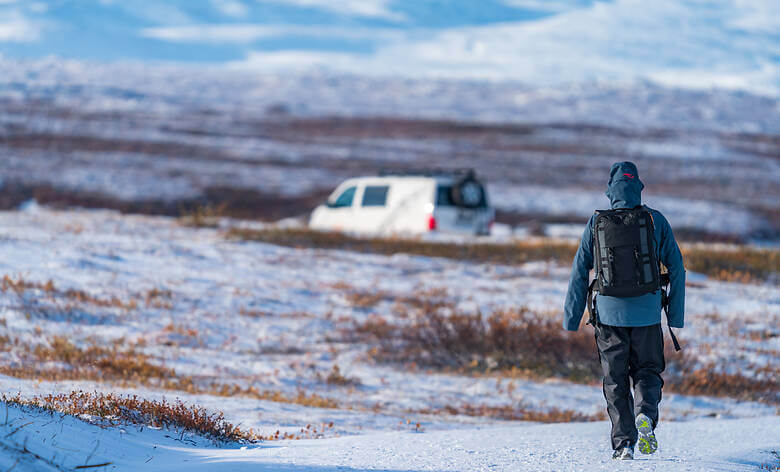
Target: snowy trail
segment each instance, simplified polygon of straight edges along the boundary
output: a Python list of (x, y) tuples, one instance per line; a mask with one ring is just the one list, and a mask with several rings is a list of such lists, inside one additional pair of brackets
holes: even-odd
[[(225, 470), (263, 470), (257, 464), (268, 464), (268, 470), (284, 470), (281, 465), (289, 466), (291, 470), (333, 470), (508, 471), (578, 471), (617, 470), (648, 471), (729, 471), (754, 470), (762, 463), (771, 463), (771, 458), (765, 452), (780, 447), (780, 417), (768, 417), (760, 419), (738, 420), (704, 420), (670, 423), (659, 426), (661, 450), (653, 456), (639, 457), (632, 463), (616, 463), (610, 458), (611, 452), (608, 443), (609, 425), (605, 422), (503, 427), (474, 430), (456, 430), (417, 434), (413, 433), (390, 433), (301, 442), (280, 448), (263, 448), (245, 451), (203, 451), (193, 453), (203, 461), (215, 461), (197, 470), (216, 470), (217, 464), (229, 465)], [(312, 468), (297, 467), (306, 465)]]
[[(769, 452), (780, 448), (780, 416), (736, 420), (702, 419), (686, 422), (661, 423), (658, 430), (661, 448), (657, 454), (630, 462), (614, 463), (610, 457), (607, 422), (540, 425), (534, 424), (415, 433), (409, 432), (376, 433), (327, 439), (271, 442), (259, 446), (218, 448), (202, 439), (149, 428), (125, 427), (101, 428), (68, 416), (53, 415), (9, 407), (8, 423), (0, 424), (0, 467), (6, 469), (17, 462), (16, 471), (68, 470), (79, 466), (110, 463), (92, 470), (197, 471), (323, 472), (340, 471), (590, 471), (613, 470), (649, 471), (754, 471), (763, 464), (773, 464), (777, 461)], [(18, 453), (24, 447), (39, 458)]]

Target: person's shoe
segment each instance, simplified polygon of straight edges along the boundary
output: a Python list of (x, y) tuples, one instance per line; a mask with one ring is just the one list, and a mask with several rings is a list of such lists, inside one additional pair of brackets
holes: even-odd
[(615, 460), (633, 460), (634, 450), (633, 446), (624, 446), (617, 449), (613, 454), (612, 458)]
[(641, 413), (636, 418), (635, 423), (638, 433), (638, 440), (637, 444), (640, 452), (644, 454), (653, 454), (658, 448), (658, 444), (654, 432), (652, 422), (645, 414)]

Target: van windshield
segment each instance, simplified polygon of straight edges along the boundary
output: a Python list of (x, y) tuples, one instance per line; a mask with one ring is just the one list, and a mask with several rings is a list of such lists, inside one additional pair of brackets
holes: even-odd
[(333, 208), (346, 207), (350, 207), (352, 204), (356, 189), (356, 187), (352, 186), (347, 189), (340, 194), (334, 201), (328, 202), (328, 206)]

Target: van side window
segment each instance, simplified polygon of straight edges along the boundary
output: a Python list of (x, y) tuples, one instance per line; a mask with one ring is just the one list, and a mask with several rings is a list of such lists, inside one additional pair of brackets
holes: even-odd
[(445, 186), (441, 185), (437, 187), (437, 198), (436, 200), (437, 206), (454, 206), (451, 195), (452, 195), (452, 186)]
[(352, 186), (342, 192), (334, 202), (330, 206), (334, 208), (343, 207), (349, 207), (352, 205), (356, 189), (356, 187)]
[(362, 202), (362, 206), (384, 206), (386, 202), (388, 190), (389, 186), (366, 186), (364, 192)]

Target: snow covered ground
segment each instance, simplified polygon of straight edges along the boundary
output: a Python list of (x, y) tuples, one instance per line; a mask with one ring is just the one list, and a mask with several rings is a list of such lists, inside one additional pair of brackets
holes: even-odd
[(733, 420), (710, 419), (660, 424), (658, 430), (660, 450), (652, 456), (640, 456), (631, 463), (615, 463), (610, 459), (611, 451), (606, 437), (609, 426), (606, 422), (466, 428), (455, 430), (419, 433), (409, 432), (389, 432), (316, 440), (282, 441), (253, 446), (217, 447), (197, 438), (179, 436), (173, 432), (131, 426), (107, 428), (90, 425), (72, 417), (52, 415), (10, 407), (0, 428), (0, 467), (23, 471), (69, 470), (83, 466), (107, 464), (90, 470), (199, 471), (265, 471), (271, 472), (399, 471), (527, 471), (584, 472), (607, 470), (713, 472), (757, 471), (761, 465), (771, 469), (778, 465), (778, 456), (772, 453), (780, 446), (780, 416)]
[[(40, 288), (0, 293), (0, 337), (5, 337), (0, 357), (4, 366), (27, 366), (35, 345), (50, 343), (54, 336), (64, 336), (79, 346), (132, 345), (155, 363), (202, 384), (212, 382), (280, 393), (288, 399), (300, 392), (319, 395), (336, 403), (328, 407), (273, 401), (240, 394), (224, 398), (206, 390), (194, 393), (102, 380), (46, 380), (0, 376), (1, 391), (28, 396), (77, 390), (134, 394), (150, 399), (175, 398), (226, 414), (228, 420), (266, 434), (279, 430), (294, 432), (308, 424), (335, 423), (324, 436), (349, 438), (269, 444), (247, 451), (198, 450), (165, 437), (165, 433), (97, 429), (62, 420), (67, 427), (84, 428), (110, 452), (115, 441), (126, 441), (145, 458), (159, 456), (149, 443), (180, 447), (164, 454), (171, 463), (188, 458), (206, 468), (223, 466), (232, 471), (235, 464), (218, 461), (260, 461), (273, 471), (308, 463), (314, 471), (347, 467), (358, 470), (513, 470), (538, 461), (550, 470), (587, 463), (606, 468), (607, 428), (603, 421), (588, 425), (535, 426), (477, 416), (452, 415), (441, 412), (446, 406), (498, 407), (512, 405), (542, 412), (554, 407), (594, 416), (604, 410), (600, 386), (562, 381), (440, 373), (376, 363), (366, 356), (367, 345), (338, 341), (338, 330), (351, 320), (362, 320), (372, 314), (395, 317), (393, 297), (436, 292), (466, 310), (478, 308), (487, 314), (497, 309), (528, 306), (558, 320), (569, 270), (543, 260), (519, 266), (500, 266), (404, 255), (384, 256), (335, 251), (300, 249), (226, 240), (218, 230), (189, 228), (170, 218), (120, 215), (109, 211), (54, 211), (32, 205), (22, 212), (0, 212), (0, 274), (42, 288), (51, 279), (57, 297)], [(720, 370), (761, 376), (762, 368), (777, 364), (780, 301), (776, 285), (716, 282), (691, 273), (686, 327), (681, 333), (688, 349), (701, 349)], [(752, 442), (744, 432), (776, 427), (776, 405), (664, 393), (661, 433), (670, 435), (660, 457), (642, 463), (646, 470), (686, 470), (703, 460), (698, 470), (740, 470), (752, 467), (773, 444), (768, 433)], [(350, 303), (349, 292), (386, 293), (373, 307)], [(24, 427), (32, 444), (45, 448), (50, 429)], [(324, 380), (334, 365), (355, 384), (334, 386)], [(698, 443), (697, 435), (730, 447), (711, 454), (711, 442)], [(118, 303), (90, 302), (88, 296), (66, 297), (67, 290)], [(95, 446), (80, 445), (72, 460), (79, 460)], [(108, 459), (130, 464), (139, 457), (129, 452), (124, 460), (114, 454)], [(582, 457), (568, 458), (575, 445)], [(523, 448), (523, 441), (534, 441), (534, 449)], [(57, 369), (57, 361), (37, 365)], [(413, 433), (418, 422), (425, 433)], [(727, 423), (730, 418), (753, 418)]]

